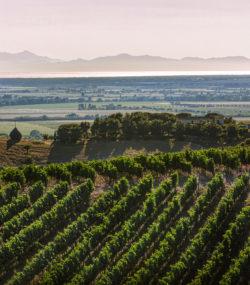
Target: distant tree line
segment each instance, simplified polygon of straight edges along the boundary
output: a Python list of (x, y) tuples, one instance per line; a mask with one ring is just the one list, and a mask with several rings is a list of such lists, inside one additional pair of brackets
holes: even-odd
[(71, 103), (78, 103), (82, 102), (82, 98), (72, 98), (57, 96), (35, 96), (25, 95), (20, 96), (8, 94), (1, 96), (0, 97), (0, 106), (6, 106), (23, 105), (42, 104)]
[(92, 124), (85, 122), (78, 124), (69, 124), (61, 125), (55, 134), (55, 140), (64, 143), (75, 143), (78, 141), (89, 138), (99, 140), (122, 140), (143, 139), (141, 140), (159, 139), (159, 140), (168, 138), (181, 139), (192, 137), (196, 137), (198, 139), (203, 139), (216, 142), (234, 142), (248, 138), (248, 130), (246, 127), (242, 127), (230, 118), (224, 118), (223, 116), (216, 114), (209, 114), (204, 117), (197, 118), (193, 117), (189, 114), (185, 113), (175, 115), (167, 113), (156, 113), (136, 112), (134, 113), (128, 113), (124, 115), (120, 113), (113, 114), (109, 116), (101, 118), (96, 118)]

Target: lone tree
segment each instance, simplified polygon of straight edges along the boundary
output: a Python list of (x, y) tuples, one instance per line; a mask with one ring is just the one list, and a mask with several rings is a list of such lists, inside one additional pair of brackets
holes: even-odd
[(10, 133), (9, 136), (11, 140), (11, 141), (16, 143), (21, 141), (22, 137), (22, 135), (19, 130), (15, 127)]
[(29, 151), (31, 147), (30, 145), (25, 145), (24, 148), (26, 151), (26, 155), (30, 154), (29, 153)]

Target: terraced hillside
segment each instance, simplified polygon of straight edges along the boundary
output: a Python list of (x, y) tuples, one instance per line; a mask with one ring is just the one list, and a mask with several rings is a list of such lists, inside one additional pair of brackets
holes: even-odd
[(0, 284), (247, 284), (250, 280), (250, 200), (249, 170), (250, 158), (250, 148), (234, 147), (235, 148), (211, 149), (195, 151), (187, 150), (182, 152), (120, 157), (111, 159), (48, 165), (44, 166), (29, 165), (17, 168), (6, 167), (1, 170), (0, 215)]

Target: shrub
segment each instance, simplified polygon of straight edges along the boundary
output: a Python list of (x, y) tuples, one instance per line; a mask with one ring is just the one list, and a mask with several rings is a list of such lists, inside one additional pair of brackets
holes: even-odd
[(48, 175), (55, 178), (59, 180), (66, 181), (70, 183), (71, 179), (71, 174), (67, 169), (65, 165), (59, 164), (49, 164), (51, 165), (47, 166), (46, 171)]
[(22, 170), (17, 168), (7, 167), (3, 169), (1, 175), (2, 180), (6, 182), (16, 182), (22, 184), (20, 185), (24, 185), (25, 181), (25, 176)]
[(17, 197), (18, 193), (18, 192), (20, 189), (19, 185), (16, 183), (12, 183), (8, 185), (6, 185), (2, 190), (1, 188), (0, 197), (0, 206), (4, 206), (3, 205), (10, 202), (13, 198)]
[(47, 184), (47, 175), (46, 171), (42, 168), (33, 164), (31, 165), (26, 166), (23, 168), (23, 172), (25, 176), (26, 180), (27, 181), (31, 183), (38, 181), (42, 181), (46, 186)]
[(133, 159), (132, 158), (124, 157), (117, 157), (119, 158), (112, 159), (111, 162), (118, 170), (118, 172), (130, 174), (129, 175), (141, 176), (143, 171), (143, 167)]
[(33, 185), (29, 190), (29, 193), (30, 201), (33, 203), (43, 195), (44, 190), (44, 186), (42, 182), (40, 181), (39, 181)]
[(118, 174), (118, 170), (116, 166), (115, 166), (109, 161), (105, 161), (95, 160), (90, 162), (90, 166), (91, 166), (101, 175), (109, 177), (110, 179), (114, 179), (117, 178)]
[(66, 165), (67, 169), (71, 172), (72, 177), (80, 177), (89, 178), (93, 181), (94, 181), (96, 174), (96, 173), (93, 167), (90, 166), (85, 163), (79, 161), (75, 161)]

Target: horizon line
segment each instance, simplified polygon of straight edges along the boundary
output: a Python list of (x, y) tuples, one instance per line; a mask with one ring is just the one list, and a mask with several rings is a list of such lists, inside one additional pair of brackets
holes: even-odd
[(63, 78), (67, 79), (68, 78), (101, 78), (124, 77), (163, 77), (186, 76), (250, 76), (250, 70), (248, 71), (138, 71), (140, 72), (134, 71), (124, 72), (120, 71), (114, 72), (53, 72), (47, 72), (49, 73), (43, 72), (35, 72), (17, 73), (19, 72), (11, 73), (6, 73), (0, 72), (0, 79), (34, 79), (59, 78), (57, 79)]
[(76, 57), (72, 59), (65, 59), (61, 58), (51, 57), (47, 55), (42, 55), (38, 53), (25, 49), (23, 50), (18, 52), (0, 51), (0, 54), (4, 53), (12, 55), (24, 54), (25, 53), (41, 57), (46, 57), (50, 59), (63, 61), (64, 62), (79, 60), (91, 61), (97, 59), (108, 57), (128, 56), (135, 57), (156, 57), (169, 60), (174, 60), (195, 59), (200, 59), (205, 60), (212, 59), (233, 58), (243, 58), (249, 60), (250, 60), (250, 57), (248, 57), (244, 55), (235, 55), (215, 56), (206, 57), (198, 56), (192, 56), (174, 57), (169, 57), (160, 55), (144, 54), (136, 55), (124, 52), (119, 53), (115, 54), (103, 55), (92, 57), (93, 58)]

